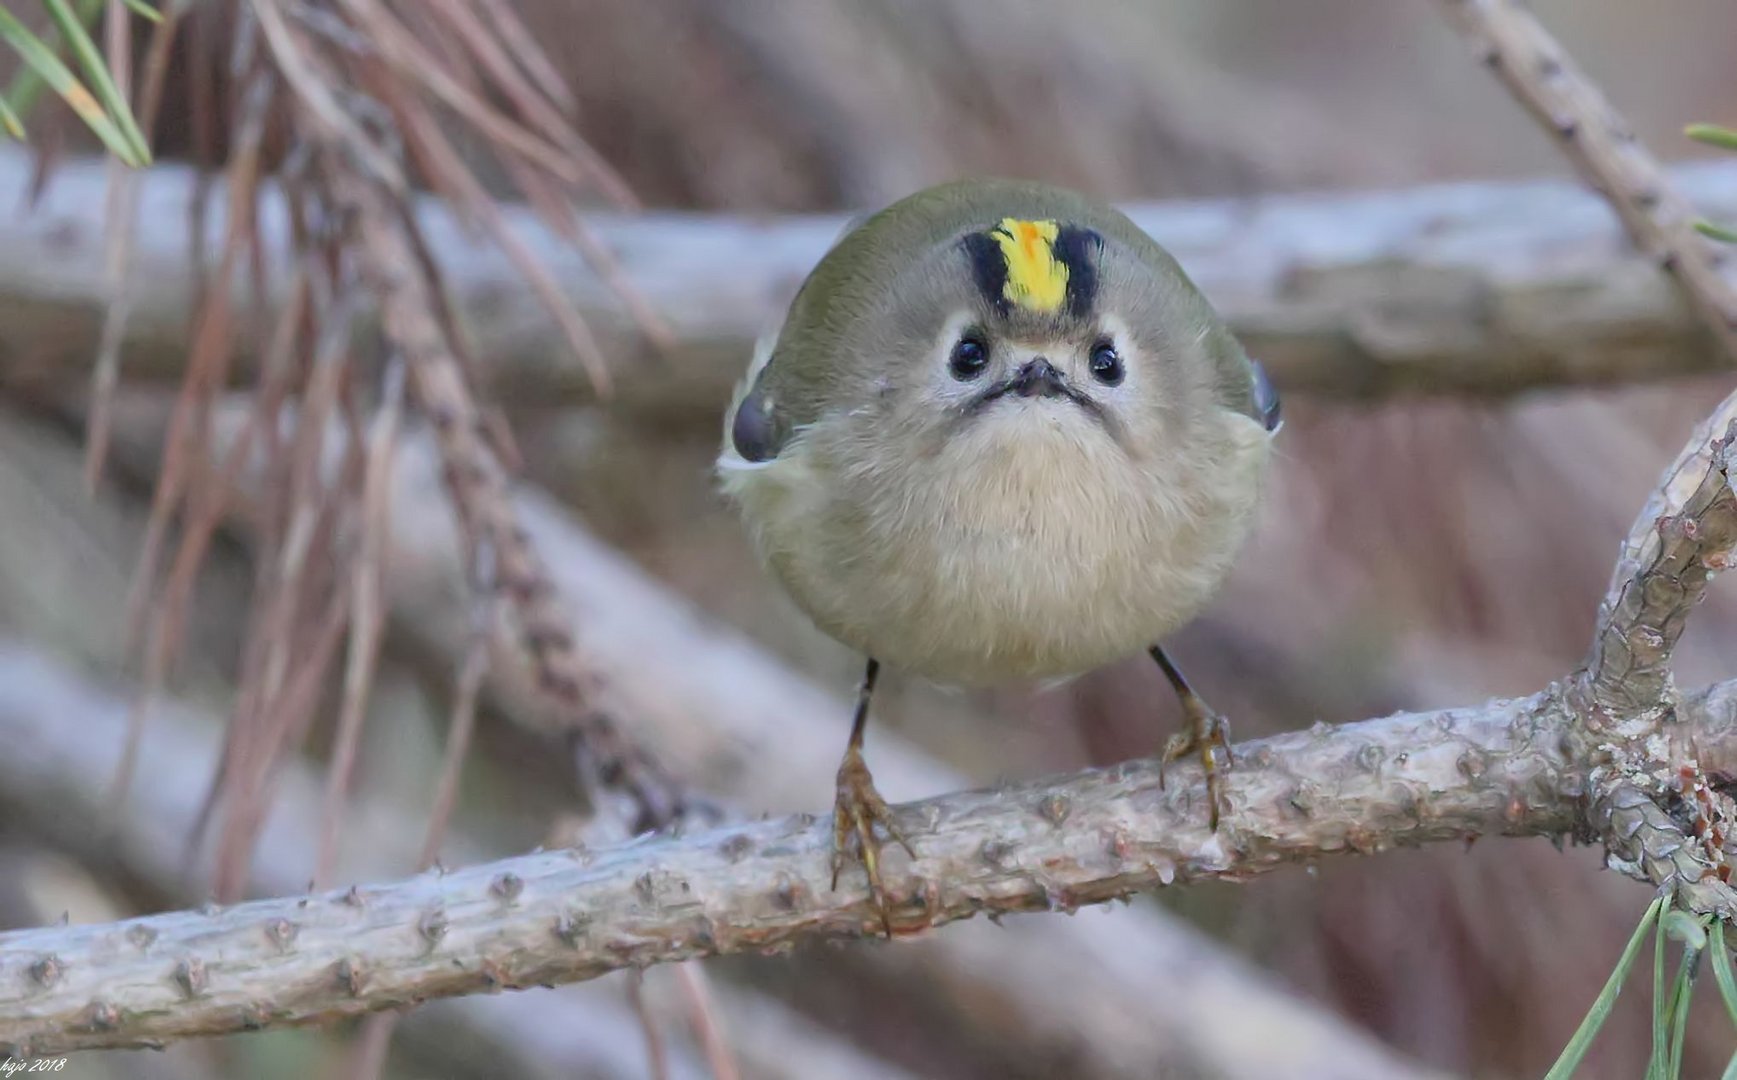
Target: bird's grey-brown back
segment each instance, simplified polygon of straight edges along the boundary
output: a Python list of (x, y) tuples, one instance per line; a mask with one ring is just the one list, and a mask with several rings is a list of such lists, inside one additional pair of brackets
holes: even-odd
[(1144, 647), (1192, 616), (1220, 581), (1248, 525), (1265, 463), (1270, 406), (1243, 352), (1170, 256), (1119, 212), (1070, 192), (1017, 181), (952, 184), (922, 192), (872, 217), (841, 239), (803, 286), (766, 364), (748, 388), (725, 441), (725, 486), (738, 500), (767, 564), (823, 629), (869, 654), (952, 683), (1072, 674)]

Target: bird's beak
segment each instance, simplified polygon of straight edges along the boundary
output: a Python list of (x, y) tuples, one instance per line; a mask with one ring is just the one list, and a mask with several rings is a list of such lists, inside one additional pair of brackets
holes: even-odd
[(1009, 389), (1023, 397), (1041, 396), (1046, 397), (1066, 395), (1068, 388), (1062, 372), (1041, 356), (1031, 360), (1021, 367), (1009, 384)]
[(1014, 375), (988, 388), (965, 404), (960, 411), (961, 421), (974, 416), (993, 402), (1012, 393), (1025, 398), (1063, 398), (1079, 406), (1096, 419), (1116, 436), (1118, 429), (1112, 417), (1091, 397), (1070, 385), (1062, 371), (1042, 357), (1036, 357), (1023, 364)]

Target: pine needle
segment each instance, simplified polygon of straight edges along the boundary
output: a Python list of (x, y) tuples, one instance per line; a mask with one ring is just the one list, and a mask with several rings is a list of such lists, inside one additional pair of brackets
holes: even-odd
[[(91, 129), (110, 151), (128, 165), (141, 166), (148, 161), (148, 151), (143, 150), (142, 137), (137, 145), (104, 109), (97, 99), (61, 60), (50, 47), (7, 10), (0, 8), (0, 38), (15, 49), (24, 63), (38, 74), (73, 110)], [(50, 0), (51, 10), (57, 8), (64, 13), (66, 23), (76, 28), (88, 45), (89, 39), (63, 0)]]
[(118, 154), (130, 164), (141, 166), (151, 162), (150, 149), (133, 115), (126, 96), (116, 84), (100, 51), (86, 31), (84, 25), (65, 0), (43, 0), (46, 9), (72, 54), (78, 61), (112, 123), (119, 132), (131, 152), (131, 158)]
[(16, 140), (23, 141), (26, 134), (20, 119), (3, 97), (0, 97), (0, 128), (3, 128), (7, 135)]
[(142, 0), (121, 0), (131, 11), (147, 21), (155, 24), (163, 22), (163, 14)]
[[(27, 64), (18, 68), (4, 96), (6, 106), (21, 118), (29, 113), (46, 87), (45, 80), (39, 71)], [(75, 10), (81, 24), (88, 25), (92, 23), (105, 0), (76, 0)], [(60, 38), (58, 32), (51, 26), (42, 33), (40, 39), (46, 48), (58, 55), (60, 48)]]
[(1737, 243), (1737, 231), (1706, 221), (1696, 221), (1695, 226), (1696, 230), (1702, 234), (1716, 240), (1727, 243)]
[(1656, 928), (1653, 973), (1653, 999), (1651, 1049), (1646, 1076), (1648, 1080), (1668, 1080), (1668, 1058), (1667, 1028), (1671, 992), (1665, 981), (1666, 924), (1670, 913), (1671, 893), (1667, 891), (1662, 901), (1664, 906)]
[(1669, 1013), (1670, 1039), (1667, 1053), (1666, 1076), (1674, 1079), (1682, 1075), (1687, 1018), (1694, 989), (1699, 973), (1700, 957), (1708, 945), (1707, 919), (1680, 911), (1672, 911), (1661, 925), (1668, 937), (1684, 942), (1684, 950), (1673, 985)]
[(1619, 958), (1617, 965), (1569, 1042), (1546, 1075), (1545, 1080), (1568, 1080), (1580, 1065), (1596, 1036), (1610, 1015), (1628, 973), (1646, 936), (1665, 905), (1665, 899), (1659, 896), (1651, 902)]
[(1688, 125), (1684, 130), (1684, 134), (1697, 142), (1729, 150), (1737, 150), (1737, 130), (1711, 124), (1700, 123)]

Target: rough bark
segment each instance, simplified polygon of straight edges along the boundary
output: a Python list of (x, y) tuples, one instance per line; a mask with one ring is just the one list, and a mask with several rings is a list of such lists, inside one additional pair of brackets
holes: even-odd
[[(1717, 345), (1651, 257), (1633, 251), (1600, 198), (1568, 182), (1441, 184), (1407, 191), (1143, 205), (1131, 208), (1135, 219), (1171, 248), (1248, 346), (1288, 389), (1357, 398), (1423, 393), (1497, 395), (1548, 385), (1618, 382), (1713, 370), (1723, 363)], [(561, 240), (538, 227), (528, 213), (508, 211), (514, 229), (559, 278), (613, 358), (620, 407), (715, 410), (742, 371), (749, 348), (840, 229), (843, 217), (752, 218), (665, 213), (592, 219), (598, 236), (618, 257), (630, 282), (671, 325), (677, 344), (666, 356), (652, 353), (612, 289)], [(63, 163), (37, 214), (0, 216), (0, 382), (30, 379), (70, 382), (86, 378), (96, 349), (104, 293), (100, 164)], [(439, 205), (427, 203), (421, 218), (499, 397), (511, 401), (583, 400), (590, 395), (588, 376), (561, 346), (562, 336), (506, 258), (464, 232)], [(193, 175), (165, 165), (142, 177), (123, 378), (175, 378), (183, 367), (195, 288), (185, 229)], [(1674, 168), (1676, 187), (1713, 216), (1737, 216), (1737, 164)], [(28, 190), (30, 169), (21, 151), (0, 149), (0, 203), (16, 204)], [(273, 251), (285, 247), (282, 203), (268, 191), (261, 205), (261, 233)]]
[[(650, 838), (607, 850), (542, 852), (384, 885), (145, 917), (114, 924), (43, 928), (0, 935), (0, 1044), (20, 1056), (102, 1046), (149, 1045), (167, 1039), (329, 1019), (446, 996), (587, 979), (615, 970), (732, 952), (782, 950), (802, 940), (874, 937), (879, 921), (859, 887), (829, 888), (830, 823), (801, 815), (674, 838)], [(1217, 878), (1237, 880), (1330, 855), (1490, 834), (1559, 836), (1583, 825), (1579, 765), (1564, 754), (1565, 736), (1583, 720), (1555, 689), (1526, 698), (1302, 731), (1243, 745), (1227, 787), (1232, 810), (1218, 835), (1202, 827), (1197, 774), (1160, 789), (1155, 764), (1143, 761), (992, 790), (957, 793), (901, 807), (898, 816), (919, 857), (892, 856), (886, 869), (896, 929), (907, 934), (974, 915), (1075, 909), (1144, 890)], [(1733, 755), (1733, 686), (1722, 684), (1695, 698), (1694, 736), (1711, 754)]]

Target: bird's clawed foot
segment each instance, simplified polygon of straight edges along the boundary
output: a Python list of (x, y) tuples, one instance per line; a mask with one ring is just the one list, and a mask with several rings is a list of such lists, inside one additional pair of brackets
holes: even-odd
[(880, 874), (881, 842), (874, 831), (877, 824), (914, 859), (916, 854), (897, 826), (890, 808), (876, 788), (858, 747), (852, 746), (847, 751), (838, 771), (834, 815), (834, 844), (832, 858), (832, 889), (837, 888), (839, 874), (846, 862), (854, 840), (855, 852), (866, 872), (873, 904), (879, 914), (888, 939), (893, 936), (888, 902)]
[[(1224, 773), (1235, 764), (1228, 737), (1228, 722), (1197, 696), (1191, 694), (1184, 698), (1184, 708), (1187, 714), (1188, 730), (1171, 736), (1164, 746), (1160, 760), (1160, 786), (1163, 787), (1165, 766), (1192, 753), (1199, 753), (1206, 779), (1210, 809), (1211, 829), (1217, 831), (1222, 813), (1227, 809), (1223, 788)], [(1220, 769), (1217, 760), (1218, 750), (1224, 751), (1224, 769)]]

